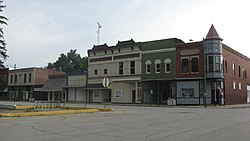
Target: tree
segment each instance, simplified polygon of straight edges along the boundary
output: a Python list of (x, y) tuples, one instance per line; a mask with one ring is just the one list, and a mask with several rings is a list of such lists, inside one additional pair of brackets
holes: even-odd
[[(6, 53), (7, 52), (5, 39), (4, 38), (4, 34), (3, 29), (4, 28), (0, 27), (0, 67), (4, 67), (3, 62), (4, 64), (4, 62), (8, 56)], [(4, 16), (0, 15), (0, 24), (3, 25), (7, 25), (7, 21), (9, 19)], [(0, 0), (0, 12), (3, 12), (3, 8), (7, 7), (4, 5), (2, 5), (2, 2), (4, 1)]]
[(54, 69), (56, 70), (65, 72), (69, 74), (73, 74), (84, 73), (82, 72), (87, 71), (88, 65), (88, 58), (86, 57), (81, 57), (80, 54), (77, 54), (76, 51), (71, 49), (66, 55), (62, 53), (56, 62), (52, 63), (48, 63), (47, 69), (48, 68)]

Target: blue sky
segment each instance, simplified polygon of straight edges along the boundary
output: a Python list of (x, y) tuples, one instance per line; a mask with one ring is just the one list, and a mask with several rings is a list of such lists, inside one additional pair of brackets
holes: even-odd
[(12, 65), (16, 64), (18, 68), (31, 67), (42, 67), (46, 66), (48, 62), (55, 62), (61, 53), (66, 53), (71, 49), (75, 49), (83, 56), (87, 56), (87, 50), (92, 48), (97, 42), (97, 21), (102, 25), (100, 33), (100, 43), (106, 43), (109, 45), (115, 45), (118, 41), (127, 40), (132, 38), (136, 41), (145, 41), (176, 37), (181, 39), (185, 42), (189, 42), (189, 38), (195, 41), (200, 41), (207, 33), (212, 23), (221, 37), (224, 43), (236, 50), (250, 57), (250, 45), (247, 43), (250, 31), (250, 21), (248, 17), (250, 12), (248, 0), (159, 0), (24, 0), (5, 0), (3, 4), (7, 5), (2, 14), (9, 18), (8, 26), (4, 26), (5, 38), (7, 43), (8, 55), (10, 56), (5, 63), (7, 65)]

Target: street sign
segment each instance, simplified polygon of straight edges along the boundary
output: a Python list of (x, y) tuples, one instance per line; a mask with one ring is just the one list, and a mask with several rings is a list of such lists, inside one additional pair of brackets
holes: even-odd
[(103, 85), (103, 87), (107, 88), (109, 85), (109, 79), (108, 78), (104, 78), (102, 83)]

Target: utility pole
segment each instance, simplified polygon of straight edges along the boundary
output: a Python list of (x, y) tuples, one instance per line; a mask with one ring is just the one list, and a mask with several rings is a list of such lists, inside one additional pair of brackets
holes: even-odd
[(100, 28), (102, 27), (98, 21), (97, 24), (97, 45), (99, 45), (100, 41)]
[(204, 37), (202, 43), (203, 44), (204, 54), (203, 53), (204, 57), (204, 80), (203, 84), (204, 82), (203, 91), (204, 105), (205, 109), (207, 105), (206, 102), (206, 87), (207, 89), (206, 84), (206, 49), (204, 41)]

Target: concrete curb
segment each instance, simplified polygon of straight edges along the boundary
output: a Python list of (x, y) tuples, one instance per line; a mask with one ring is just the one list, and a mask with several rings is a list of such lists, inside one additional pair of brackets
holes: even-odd
[[(0, 117), (19, 117), (36, 116), (40, 116), (55, 115), (72, 114), (87, 113), (104, 112), (109, 112), (114, 110), (110, 108), (103, 109), (105, 108), (91, 108), (85, 109), (81, 107), (65, 107), (63, 108), (68, 110), (53, 111), (49, 111), (35, 112), (31, 112), (15, 113), (0, 113)], [(19, 106), (19, 107), (17, 106), (19, 110), (26, 107), (26, 109), (31, 108), (33, 108), (33, 106)]]

